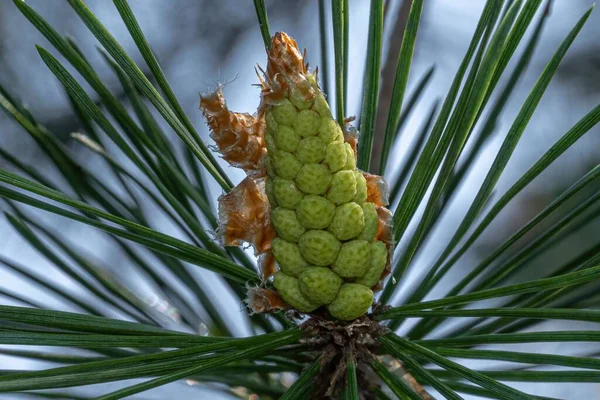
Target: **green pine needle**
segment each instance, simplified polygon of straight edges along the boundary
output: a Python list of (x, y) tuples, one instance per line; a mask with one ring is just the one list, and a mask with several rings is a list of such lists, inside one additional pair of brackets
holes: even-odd
[[(82, 0), (66, 1), (100, 44), (101, 66), (114, 74), (124, 95), (116, 98), (75, 38), (63, 36), (24, 0), (12, 2), (51, 47), (36, 46), (41, 59), (60, 84), (79, 127), (70, 137), (79, 147), (75, 148), (103, 166), (92, 168), (0, 83), (0, 109), (22, 130), (54, 168), (49, 172), (36, 162), (29, 164), (0, 144), (0, 192), (7, 235), (16, 235), (66, 279), (66, 286), (48, 278), (49, 272), (0, 255), (0, 271), (45, 294), (44, 299), (0, 283), (0, 298), (20, 305), (0, 305), (0, 355), (49, 365), (0, 370), (0, 393), (46, 398), (93, 398), (70, 393), (69, 388), (93, 385), (88, 392), (96, 399), (122, 399), (184, 378), (233, 396), (299, 400), (330, 388), (340, 399), (422, 399), (434, 390), (446, 399), (461, 400), (463, 394), (498, 399), (547, 399), (514, 389), (509, 382), (600, 382), (600, 362), (593, 350), (581, 355), (515, 351), (508, 345), (534, 343), (600, 343), (600, 332), (592, 326), (583, 330), (539, 330), (541, 321), (570, 321), (589, 324), (600, 323), (596, 285), (600, 278), (600, 241), (592, 234), (567, 248), (564, 259), (552, 259), (556, 249), (600, 216), (599, 165), (588, 165), (577, 180), (566, 185), (532, 218), (501, 239), (491, 225), (519, 194), (600, 123), (600, 104), (586, 113), (496, 200), (497, 183), (506, 176), (513, 157), (553, 77), (594, 9), (590, 7), (564, 38), (504, 131), (500, 128), (522, 75), (527, 69), (549, 19), (551, 0), (487, 0), (464, 55), (444, 98), (423, 104), (435, 70), (433, 65), (412, 81), (411, 69), (424, 0), (412, 0), (393, 78), (383, 83), (393, 88), (385, 127), (374, 126), (379, 105), (382, 55), (389, 49), (383, 23), (390, 6), (382, 0), (370, 0), (363, 93), (349, 93), (351, 33), (349, 0), (331, 0), (331, 28), (327, 24), (328, 2), (312, 5), (320, 38), (320, 85), (335, 105), (334, 117), (345, 130), (350, 96), (362, 95), (359, 123), (357, 168), (393, 177), (390, 181), (391, 236), (399, 244), (374, 312), (348, 326), (328, 323), (325, 311), (302, 326), (293, 313), (253, 314), (238, 311), (235, 321), (224, 307), (245, 301), (249, 288), (270, 296), (271, 282), (260, 280), (255, 259), (241, 248), (226, 248), (214, 238), (220, 218), (210, 186), (215, 184), (227, 194), (234, 185), (186, 114), (127, 0), (112, 0), (146, 66), (139, 66)], [(430, 265), (422, 265), (422, 277), (412, 285), (402, 280), (418, 255), (429, 250), (428, 243), (457, 196), (492, 137), (502, 143), (467, 209)], [(56, 221), (40, 218), (39, 210), (91, 226), (108, 238), (119, 258), (116, 267), (91, 255), (85, 237), (73, 241)], [(492, 236), (497, 244), (453, 281), (450, 276), (482, 235)], [(150, 304), (118, 275), (125, 270), (150, 286), (161, 304)], [(257, 23), (267, 52), (271, 46), (271, 34), (264, 0), (253, 0)], [(419, 109), (426, 111), (410, 146), (399, 158), (393, 153)], [(517, 363), (505, 369), (467, 369), (468, 360)], [(382, 130), (382, 155), (372, 156), (375, 128)], [(70, 311), (48, 310), (47, 297)], [(177, 318), (168, 318), (161, 306), (176, 310)], [(416, 321), (409, 328), (396, 331), (408, 318)], [(433, 290), (443, 286), (444, 294), (430, 300)], [(404, 288), (403, 302), (394, 302), (399, 288)], [(167, 221), (172, 230), (161, 232), (159, 222)], [(328, 68), (334, 66), (334, 82), (328, 82)], [(544, 269), (533, 268), (544, 255)], [(180, 139), (172, 141), (168, 127)], [(358, 334), (362, 342), (347, 339)]]
[(360, 122), (360, 129), (361, 135), (358, 146), (357, 168), (365, 171), (369, 171), (374, 137), (375, 123), (378, 104), (380, 81), (380, 74), (382, 53), (383, 31), (383, 0), (372, 0), (371, 4), (369, 22), (369, 30), (367, 52), (367, 61), (363, 86), (362, 107)]

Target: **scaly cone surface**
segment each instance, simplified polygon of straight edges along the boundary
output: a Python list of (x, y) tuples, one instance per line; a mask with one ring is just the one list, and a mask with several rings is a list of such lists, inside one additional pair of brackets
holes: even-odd
[(387, 204), (385, 183), (382, 178), (356, 170), (356, 135), (342, 129), (333, 118), (328, 104), (317, 82), (316, 72), (310, 74), (295, 40), (280, 31), (273, 38), (262, 85), (261, 102), (256, 116), (231, 112), (226, 105), (220, 88), (214, 93), (201, 97), (201, 106), (211, 130), (211, 134), (226, 161), (247, 171), (248, 177), (229, 193), (219, 198), (220, 232), (224, 245), (252, 244), (261, 260), (265, 282), (272, 274), (276, 293), (268, 289), (253, 289), (250, 306), (258, 313), (288, 307), (307, 314), (324, 306), (334, 318), (347, 321), (353, 320), (365, 314), (373, 303), (373, 292), (388, 273), (392, 245), (389, 232), (390, 212), (383, 206)]

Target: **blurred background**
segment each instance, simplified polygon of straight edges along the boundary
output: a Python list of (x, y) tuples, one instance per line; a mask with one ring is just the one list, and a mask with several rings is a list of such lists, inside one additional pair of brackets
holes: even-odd
[[(212, 143), (198, 107), (199, 94), (212, 90), (217, 83), (226, 83), (225, 93), (230, 109), (253, 113), (259, 102), (258, 81), (253, 67), (257, 64), (265, 65), (265, 54), (252, 2), (235, 0), (130, 0), (131, 5), (173, 88), (190, 119), (208, 143)], [(571, 48), (543, 98), (496, 189), (496, 199), (560, 137), (600, 101), (600, 13), (595, 11)], [(38, 120), (58, 136), (83, 165), (93, 168), (105, 168), (100, 159), (70, 137), (82, 129), (60, 85), (38, 56), (34, 43), (53, 50), (51, 45), (32, 27), (9, 0), (0, 0), (0, 82), (26, 104)], [(417, 81), (430, 67), (435, 66), (433, 78), (403, 128), (400, 144), (392, 150), (389, 173), (392, 177), (403, 167), (402, 161), (435, 101), (444, 98), (468, 44), (484, 4), (484, 0), (427, 0), (424, 6), (407, 93), (411, 93)], [(516, 114), (545, 65), (574, 24), (591, 5), (591, 0), (555, 0), (537, 48), (491, 137), (451, 201), (451, 211), (442, 216), (427, 244), (418, 255), (404, 284), (409, 285), (424, 274), (422, 269), (435, 260), (453, 233), (470, 204)], [(448, 285), (506, 239), (600, 161), (600, 127), (595, 127), (513, 201), (466, 255), (447, 281)], [(160, 292), (129, 271), (122, 255), (103, 234), (77, 223), (40, 213), (30, 213), (52, 227), (113, 271), (115, 280), (131, 290), (148, 306), (165, 315), (165, 324), (176, 323), (178, 312), (176, 305), (169, 304)], [(281, 30), (294, 37), (301, 48), (306, 48), (311, 67), (321, 64), (317, 1), (286, 0), (280, 1), (266, 0), (272, 33)], [(98, 43), (67, 4), (56, 0), (28, 0), (61, 34), (72, 36), (116, 96), (126, 99), (120, 84), (97, 50)], [(85, 296), (85, 291), (74, 284), (16, 233), (4, 219), (0, 219), (0, 255), (16, 261), (75, 295)], [(367, 37), (369, 6), (368, 0), (350, 0), (350, 57), (348, 112), (359, 116)], [(600, 232), (595, 211), (569, 235), (531, 263), (524, 272), (531, 276), (557, 268), (561, 263), (595, 244)], [(56, 172), (30, 137), (4, 113), (0, 113), (0, 147), (25, 163), (32, 164), (50, 176)], [(144, 71), (149, 72), (112, 3), (105, 0), (86, 0), (88, 5)], [(517, 387), (538, 395), (570, 399), (600, 399), (600, 384), (561, 383), (556, 385), (513, 383)], [(0, 267), (1, 285), (26, 294), (53, 309), (73, 310), (39, 287), (27, 283), (15, 274)], [(398, 26), (402, 27), (408, 10), (405, 0), (389, 0), (386, 5), (385, 46), (399, 47)], [(180, 382), (133, 398), (208, 398), (220, 398), (218, 392), (200, 392)], [(220, 300), (223, 312), (235, 320), (244, 308), (226, 296), (220, 283), (210, 274), (203, 274), (207, 290)], [(585, 343), (566, 345), (536, 344), (535, 351), (562, 354), (581, 354), (593, 352)], [(397, 53), (386, 48), (383, 61), (382, 104), (386, 104)], [(0, 369), (22, 369), (47, 365), (18, 358), (0, 356)], [(179, 233), (157, 210), (152, 226), (175, 236)], [(235, 183), (243, 178), (243, 173), (223, 164)], [(544, 323), (535, 329), (561, 329), (558, 323)], [(222, 191), (211, 182), (211, 198), (216, 200)], [(514, 252), (536, 236), (534, 232), (515, 246)], [(158, 117), (174, 143), (180, 141)], [(248, 330), (240, 323), (235, 334), (244, 335)], [(469, 361), (468, 366), (484, 367), (489, 365)], [(329, 82), (333, 81), (333, 67), (329, 65)], [(1, 304), (14, 304), (9, 300), (0, 299)], [(0, 168), (8, 167), (0, 157)], [(432, 296), (447, 289), (441, 286)], [(94, 387), (80, 390), (84, 395)], [(332, 93), (331, 85), (324, 90)]]

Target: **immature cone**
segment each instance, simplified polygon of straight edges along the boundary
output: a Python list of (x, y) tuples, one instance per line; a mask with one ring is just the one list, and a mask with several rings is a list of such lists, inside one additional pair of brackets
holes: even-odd
[[(309, 72), (295, 41), (284, 33), (277, 33), (273, 38), (267, 68), (262, 85), (262, 99), (256, 120), (254, 133), (249, 134), (247, 129), (237, 131), (246, 134), (257, 143), (261, 142), (256, 133), (263, 134), (266, 151), (264, 159), (257, 157), (262, 153), (253, 146), (248, 147), (248, 157), (252, 159), (252, 165), (264, 166), (267, 173), (265, 191), (270, 207), (270, 215), (261, 217), (265, 221), (269, 220), (275, 231), (273, 241), (266, 245), (263, 238), (272, 236), (263, 234), (260, 241), (253, 239), (259, 233), (231, 235), (238, 241), (230, 241), (225, 235), (223, 243), (237, 245), (240, 239), (252, 243), (263, 252), (270, 248), (279, 268), (274, 277), (274, 286), (284, 301), (300, 312), (311, 312), (324, 305), (333, 317), (342, 320), (353, 320), (366, 313), (373, 302), (373, 289), (387, 273), (391, 246), (389, 231), (390, 213), (383, 207), (387, 202), (387, 187), (381, 177), (360, 172), (356, 168), (356, 136), (343, 130), (332, 117), (328, 104), (317, 84), (316, 75)], [(231, 209), (231, 194), (221, 198), (222, 232), (237, 232), (245, 226), (261, 226), (262, 222), (240, 220), (240, 216), (259, 215), (263, 213), (240, 212)], [(220, 124), (229, 128), (228, 135), (212, 134), (212, 138), (231, 137), (231, 124)], [(221, 116), (220, 120), (228, 121), (236, 119)], [(240, 166), (240, 156), (236, 153), (235, 161)], [(252, 172), (253, 177), (260, 175), (255, 168)], [(224, 110), (224, 101), (218, 103)], [(240, 201), (240, 206), (249, 202)]]

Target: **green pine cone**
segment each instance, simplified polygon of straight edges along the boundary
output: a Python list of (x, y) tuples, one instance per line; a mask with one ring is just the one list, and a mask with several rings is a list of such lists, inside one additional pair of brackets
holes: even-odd
[(346, 149), (343, 142), (333, 142), (327, 146), (325, 154), (324, 163), (329, 167), (330, 171), (334, 173), (340, 170), (345, 166), (347, 156)]
[(296, 120), (298, 113), (294, 105), (288, 100), (284, 99), (281, 103), (273, 107), (272, 110), (273, 115), (277, 123), (282, 125), (293, 126)]
[(279, 271), (274, 274), (273, 283), (275, 287), (285, 302), (292, 306), (301, 312), (310, 312), (319, 307), (319, 304), (313, 302), (302, 294), (299, 287), (299, 283), (298, 279), (287, 275)]
[(279, 269), (274, 278), (274, 284), (285, 302), (301, 312), (311, 312), (319, 306), (327, 306), (332, 316), (341, 320), (352, 320), (364, 314), (374, 301), (371, 289), (380, 279), (387, 262), (388, 252), (386, 245), (375, 240), (379, 227), (378, 207), (367, 201), (367, 182), (362, 172), (356, 169), (356, 156), (351, 145), (345, 142), (343, 130), (332, 117), (330, 109), (313, 76), (308, 74), (307, 79), (316, 91), (315, 97), (306, 97), (305, 90), (291, 85), (286, 99), (268, 109), (265, 115), (265, 139), (268, 155), (265, 159), (267, 178), (265, 190), (271, 206), (271, 220), (277, 236), (272, 243), (271, 249)]
[(370, 262), (366, 273), (356, 280), (355, 283), (366, 286), (370, 288), (377, 284), (379, 281), (387, 263), (388, 250), (384, 242), (376, 241), (370, 245)]
[(289, 99), (294, 106), (299, 110), (303, 110), (307, 109), (311, 107), (315, 101), (315, 99), (307, 98), (300, 92), (296, 88), (292, 88)]
[(299, 135), (296, 133), (292, 127), (281, 125), (275, 132), (273, 136), (275, 145), (277, 149), (288, 152), (293, 153), (299, 145), (301, 139)]
[(299, 277), (299, 287), (302, 294), (313, 302), (323, 305), (331, 303), (336, 296), (343, 282), (342, 278), (330, 269), (325, 267), (312, 267), (304, 270)]
[(322, 118), (318, 131), (318, 136), (327, 144), (334, 142), (343, 142), (343, 134), (339, 126), (336, 121), (330, 117), (328, 118)]
[(276, 207), (278, 204), (274, 194), (274, 184), (273, 180), (269, 179), (265, 184), (265, 194), (266, 194), (269, 201), (269, 203), (272, 207)]
[(265, 116), (266, 128), (267, 133), (271, 134), (272, 135), (277, 129), (279, 124), (278, 124), (274, 115), (273, 110), (269, 110), (266, 114)]
[(363, 276), (369, 267), (369, 258), (370, 254), (369, 249), (370, 246), (368, 241), (363, 240), (353, 240), (343, 244), (336, 260), (331, 269), (340, 276), (346, 278), (353, 278)]
[(300, 162), (305, 164), (314, 163), (320, 163), (323, 159), (325, 157), (326, 145), (323, 140), (318, 137), (307, 137), (309, 138), (302, 139), (299, 143), (296, 150), (296, 156)]
[(367, 287), (359, 284), (351, 283), (343, 284), (334, 300), (327, 307), (328, 311), (336, 318), (341, 320), (350, 321), (355, 319), (365, 314), (373, 303), (374, 295), (372, 291)]
[(331, 174), (328, 168), (321, 164), (311, 163), (313, 164), (306, 164), (299, 169), (296, 179), (296, 186), (302, 191), (307, 194), (319, 195), (325, 193), (329, 187), (331, 180)]
[[(266, 186), (268, 187), (270, 182), (272, 182), (272, 194), (278, 205), (285, 208), (294, 210), (298, 207), (304, 196), (302, 192), (298, 189), (293, 181), (280, 178), (276, 178), (273, 180), (269, 179)], [(271, 201), (271, 196), (269, 196), (269, 201)], [(269, 195), (268, 190), (266, 195)]]
[(328, 104), (322, 94), (319, 94), (314, 101), (312, 108), (315, 111), (322, 117), (331, 119), (331, 112)]
[(330, 233), (322, 230), (310, 230), (301, 236), (299, 243), (300, 251), (305, 260), (317, 266), (330, 266), (336, 259), (341, 247), (341, 243)]
[(363, 212), (365, 224), (363, 230), (357, 238), (371, 242), (375, 237), (377, 233), (379, 220), (376, 207), (373, 203), (364, 203), (362, 207), (363, 208)]
[(318, 113), (314, 111), (310, 110), (304, 110), (299, 112), (297, 117), (294, 123), (294, 129), (299, 136), (303, 137), (307, 137), (317, 135), (317, 131), (320, 125), (320, 117)]
[(323, 197), (314, 195), (306, 195), (300, 202), (296, 210), (296, 212), (298, 219), (303, 226), (308, 229), (326, 229), (330, 224), (335, 212), (336, 207), (331, 201)]
[(342, 170), (336, 173), (332, 176), (330, 187), (327, 193), (327, 198), (338, 205), (350, 202), (357, 195), (357, 188), (356, 179), (353, 171)]
[[(367, 187), (367, 183), (365, 178), (363, 174), (359, 171), (354, 170), (356, 181), (357, 193), (353, 200), (355, 203), (362, 204), (366, 202), (368, 194)], [(371, 204), (373, 203), (368, 203)]]
[(281, 207), (278, 207), (271, 211), (271, 221), (278, 235), (284, 239), (291, 242), (297, 243), (305, 232), (306, 230), (300, 223), (297, 218), (296, 213), (292, 210), (285, 209)]
[(302, 167), (302, 163), (292, 154), (288, 152), (282, 150), (278, 150), (271, 158), (271, 162), (275, 173), (282, 178), (291, 180), (295, 178), (298, 174)]
[(279, 237), (273, 240), (272, 245), (272, 252), (276, 260), (281, 271), (288, 275), (295, 277), (298, 277), (303, 270), (311, 266), (302, 256), (298, 245), (284, 240)]
[(354, 151), (350, 145), (351, 144), (345, 143), (344, 143), (346, 151), (347, 156), (346, 160), (346, 164), (344, 165), (343, 169), (348, 170), (355, 170), (356, 168), (356, 160), (355, 156)]
[(266, 134), (265, 132), (265, 140), (266, 146), (268, 153), (273, 154), (277, 149), (277, 147), (274, 136), (272, 133), (267, 132)]
[(348, 240), (353, 238), (362, 232), (365, 226), (365, 221), (362, 207), (356, 203), (350, 202), (337, 207), (337, 208), (329, 229), (339, 240)]

